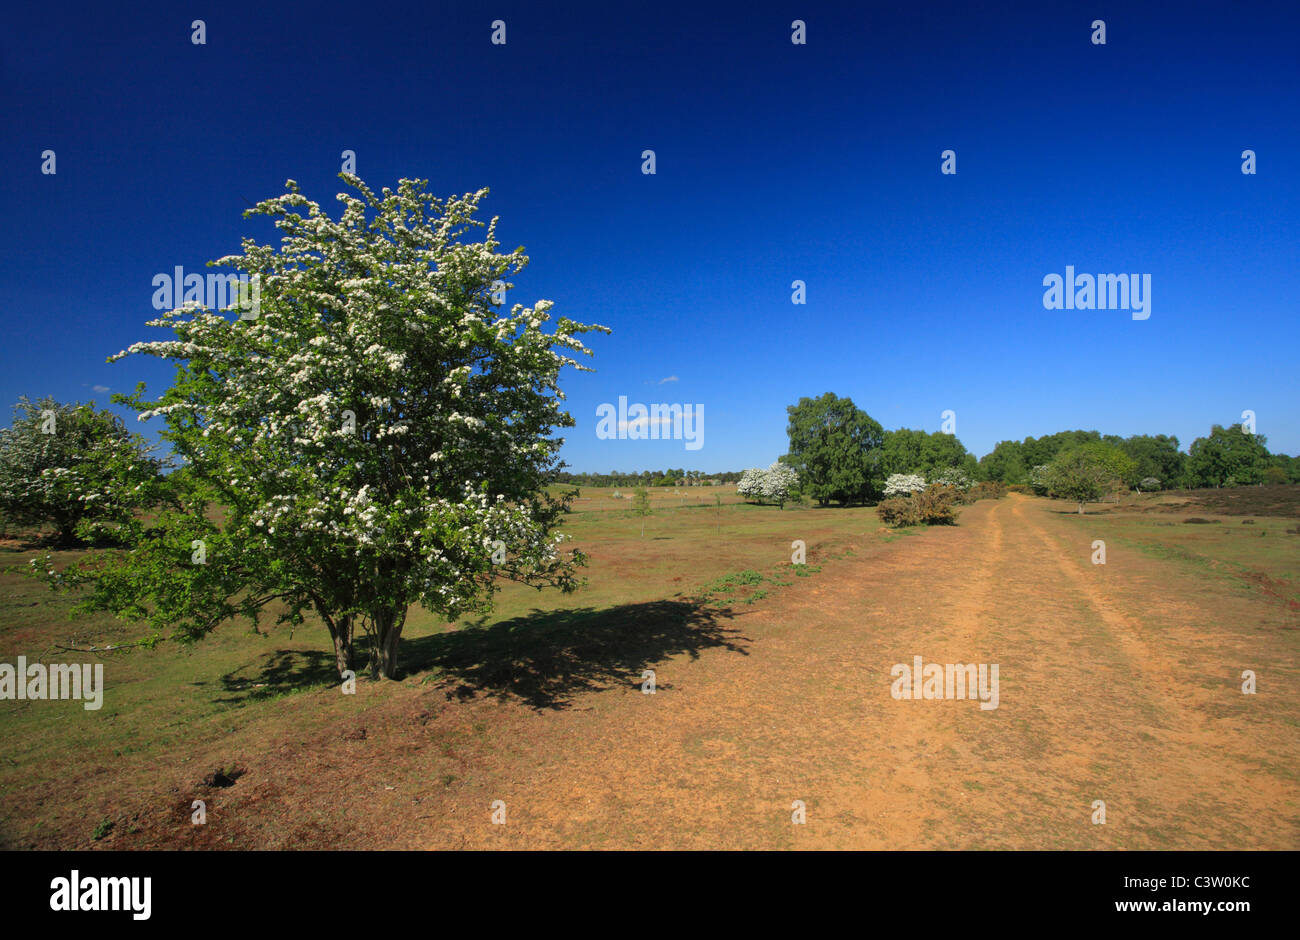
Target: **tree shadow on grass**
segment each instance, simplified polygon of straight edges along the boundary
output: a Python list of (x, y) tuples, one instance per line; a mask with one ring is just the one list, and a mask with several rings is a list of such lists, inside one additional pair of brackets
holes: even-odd
[(230, 696), (213, 700), (222, 704), (245, 704), (277, 697), (324, 685), (337, 685), (339, 681), (332, 652), (282, 649), (268, 653), (256, 660), (220, 677), (220, 688)]
[(720, 621), (732, 619), (733, 613), (685, 601), (663, 600), (602, 609), (582, 608), (548, 612), (542, 610), (485, 627), (486, 617), (470, 627), (403, 642), (402, 657), (407, 672), (429, 670), (433, 679), (446, 681), (447, 698), (469, 699), (478, 695), (520, 701), (536, 709), (566, 709), (579, 694), (642, 683), (642, 672), (670, 656), (685, 653), (696, 659), (704, 649), (719, 648), (748, 655), (743, 645), (750, 640)]

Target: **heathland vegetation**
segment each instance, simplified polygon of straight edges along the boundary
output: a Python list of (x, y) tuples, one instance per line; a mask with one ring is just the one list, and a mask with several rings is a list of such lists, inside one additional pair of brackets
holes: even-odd
[[(805, 398), (788, 409), (789, 451), (768, 467), (729, 475), (673, 471), (621, 475), (608, 487), (561, 470), (550, 430), (570, 424), (548, 393), (565, 356), (538, 333), (546, 304), (499, 317), (464, 283), (414, 314), (387, 315), (399, 297), (349, 280), (335, 308), (310, 315), (329, 276), (285, 274), (263, 288), (263, 317), (234, 323), (210, 312), (166, 319), (182, 340), (138, 348), (179, 361), (177, 383), (157, 401), (118, 395), (118, 404), (166, 416), (162, 459), (112, 413), (84, 404), (22, 400), (0, 438), (0, 548), (12, 562), (0, 574), (0, 660), (109, 659), (100, 711), (81, 711), (70, 748), (67, 702), (4, 702), (8, 760), (0, 770), (0, 847), (414, 847), (1187, 847), (1284, 846), (1295, 790), (1294, 619), (1299, 603), (1296, 464), (1244, 427), (1216, 426), (1183, 454), (1172, 436), (1119, 438), (1078, 431), (1003, 443), (979, 461), (950, 433), (884, 428), (845, 397)], [(1015, 670), (1018, 692), (1001, 705), (1010, 721), (898, 707), (863, 666), (947, 648), (956, 662), (981, 657)], [(1232, 684), (1244, 663), (1271, 679), (1280, 705), (1257, 712)], [(650, 739), (689, 787), (678, 788), (625, 759)], [(1125, 824), (1082, 827), (1078, 814), (1101, 792)], [(819, 795), (807, 827), (778, 824), (809, 786)], [(501, 263), (481, 244), (459, 261), (486, 281)], [(512, 826), (481, 825), (482, 809), (508, 793)], [(360, 779), (383, 783), (379, 799), (332, 800)], [(1088, 789), (1062, 799), (1060, 782), (1087, 765)], [(1031, 493), (1105, 505), (1085, 516)], [(510, 399), (497, 390), (503, 375), (537, 380)], [(359, 694), (351, 667), (363, 655), (376, 679)], [(1188, 780), (1184, 769), (1208, 754), (1214, 771)], [(1108, 689), (1104, 704), (1073, 691), (1091, 685)], [(1105, 568), (1087, 559), (1103, 541), (1112, 553)], [(194, 801), (207, 803), (208, 824), (192, 825)], [(1224, 815), (1196, 811), (1208, 799), (1231, 807)], [(575, 821), (572, 793), (587, 794)]]
[[(258, 282), (257, 309), (212, 310), (189, 302), (150, 322), (172, 336), (135, 344), (109, 359), (149, 354), (177, 365), (173, 385), (149, 401), (143, 384), (113, 400), (144, 418), (162, 417), (169, 455), (162, 461), (114, 415), (85, 404), (20, 400), (12, 426), (0, 435), (0, 507), (7, 524), (52, 527), (51, 550), (82, 543), (98, 550), (59, 565), (50, 553), (30, 560), (27, 573), (75, 596), (82, 613), (103, 612), (145, 627), (130, 646), (195, 641), (232, 619), (300, 626), (311, 616), (328, 631), (339, 676), (352, 669), (355, 637), (364, 634), (372, 676), (396, 677), (404, 623), (416, 604), (446, 622), (489, 610), (505, 582), (575, 591), (586, 555), (563, 550), (562, 520), (582, 490), (556, 484), (616, 482), (634, 485), (642, 531), (652, 510), (645, 488), (723, 482), (736, 476), (679, 469), (600, 475), (571, 475), (559, 458), (560, 430), (575, 423), (562, 408), (559, 373), (591, 353), (578, 337), (605, 329), (560, 317), (547, 333), (551, 301), (499, 310), (501, 288), (528, 263), (522, 248), (500, 254), (495, 228), (474, 218), (485, 191), (441, 201), (412, 179), (376, 194), (352, 174), (341, 174), (350, 187), (340, 219), (332, 219), (288, 182), (285, 193), (248, 210), (271, 220), (284, 236), (278, 246), (245, 240), (242, 253), (215, 261)], [(848, 398), (828, 392), (787, 408), (788, 451), (767, 468), (742, 471), (735, 491), (743, 500), (777, 505), (876, 506), (880, 520), (894, 527), (956, 523), (958, 507), (1018, 486), (1085, 505), (1126, 492), (1298, 482), (1300, 459), (1271, 454), (1251, 426), (1215, 426), (1184, 453), (1171, 435), (1119, 437), (1081, 430), (1000, 443), (979, 461), (952, 433), (887, 429)], [(487, 228), (482, 242), (462, 238), (474, 227)]]

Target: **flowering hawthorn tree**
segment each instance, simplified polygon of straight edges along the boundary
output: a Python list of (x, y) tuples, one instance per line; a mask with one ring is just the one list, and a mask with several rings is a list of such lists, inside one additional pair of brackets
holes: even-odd
[(751, 468), (744, 471), (737, 485), (737, 494), (747, 500), (753, 499), (757, 500), (762, 498), (762, 479), (764, 471), (758, 468)]
[(1027, 475), (1028, 483), (1037, 495), (1047, 495), (1050, 488), (1050, 465), (1040, 464), (1031, 468)]
[(34, 402), (23, 395), (15, 407), (12, 427), (0, 430), (0, 508), (8, 521), (24, 524), (53, 524), (57, 543), (65, 547), (80, 537), (89, 541), (111, 536), (131, 519), (134, 510), (157, 499), (162, 463), (150, 455), (154, 448), (139, 435), (131, 433), (113, 412), (94, 409), (94, 403), (62, 404), (49, 397)]
[(798, 485), (798, 473), (792, 468), (778, 461), (772, 464), (766, 469), (752, 468), (745, 471), (737, 485), (737, 494), (748, 500), (767, 501), (776, 502), (781, 508)]
[(788, 500), (798, 484), (798, 474), (794, 469), (778, 461), (773, 463), (763, 472), (759, 484), (760, 495), (763, 499), (777, 503), (782, 509), (784, 502)]
[(973, 486), (973, 482), (965, 470), (959, 467), (950, 467), (940, 470), (929, 483), (950, 486), (963, 491), (969, 489)]
[(884, 491), (885, 497), (902, 496), (922, 491), (926, 488), (926, 481), (922, 476), (915, 474), (900, 474), (896, 473), (889, 476), (886, 481)]
[(303, 623), (303, 611), (316, 611), (331, 635), (339, 674), (350, 668), (356, 629), (371, 635), (371, 674), (394, 677), (405, 615), (413, 602), (450, 619), (490, 608), (497, 576), (572, 592), (583, 555), (561, 552), (556, 527), (567, 502), (544, 489), (558, 464), (556, 428), (573, 426), (556, 379), (564, 366), (586, 370), (571, 354), (591, 355), (577, 335), (607, 329), (561, 318), (545, 333), (551, 301), (499, 311), (492, 295), (529, 262), (523, 248), (498, 254), (493, 217), (483, 241), (462, 240), (487, 189), (443, 201), (425, 192), (427, 181), (405, 179), (376, 195), (355, 175), (345, 173), (341, 218), (332, 219), (289, 180), (284, 195), (265, 200), (244, 214), (268, 216), (283, 234), (279, 248), (244, 238), (241, 253), (214, 262), (260, 278), (260, 311), (236, 320), (193, 304), (164, 313), (149, 325), (170, 328), (177, 338), (134, 344), (111, 359), (142, 353), (176, 361), (177, 379), (158, 401), (144, 401), (143, 386), (122, 401), (167, 423), (162, 435), (184, 461), (172, 500), (148, 526), (137, 525), (130, 551), (98, 557), (65, 574), (65, 584), (88, 583), (92, 589), (82, 608), (149, 622), (155, 632), (142, 643), (196, 639), (235, 615), (257, 620), (268, 603), (281, 605), (277, 623)]

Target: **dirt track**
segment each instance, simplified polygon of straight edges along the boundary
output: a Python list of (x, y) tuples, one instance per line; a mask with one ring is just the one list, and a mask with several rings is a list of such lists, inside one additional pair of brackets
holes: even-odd
[[(751, 640), (744, 655), (722, 649), (663, 665), (653, 697), (630, 690), (600, 707), (531, 715), (527, 737), (507, 764), (517, 771), (486, 786), (509, 807), (507, 826), (488, 825), (481, 792), (451, 795), (425, 823), (390, 822), (393, 842), (411, 847), (1294, 848), (1300, 845), (1299, 737), (1284, 711), (1269, 704), (1296, 695), (1294, 671), (1280, 639), (1295, 617), (1280, 607), (1261, 618), (1260, 602), (1161, 561), (1110, 547), (1107, 565), (1093, 566), (1086, 524), (1017, 496), (968, 507), (957, 527), (936, 529), (892, 543), (881, 556), (837, 560), (733, 623)], [(904, 701), (890, 697), (890, 667), (919, 655), (927, 662), (1000, 664), (1000, 708), (982, 712), (975, 701)], [(1244, 696), (1239, 687), (1243, 667), (1261, 674), (1261, 695)], [(807, 804), (807, 825), (790, 823), (794, 799)], [(1106, 825), (1092, 824), (1093, 800), (1106, 802)]]

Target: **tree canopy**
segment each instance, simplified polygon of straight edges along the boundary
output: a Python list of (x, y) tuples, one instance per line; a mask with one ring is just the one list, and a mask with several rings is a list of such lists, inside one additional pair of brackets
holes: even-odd
[(746, 470), (737, 486), (737, 493), (746, 500), (776, 502), (780, 508), (798, 492), (799, 484), (798, 473), (787, 464), (777, 461), (765, 469), (753, 468)]
[(945, 470), (958, 467), (973, 475), (977, 468), (977, 461), (954, 434), (901, 428), (897, 430), (884, 432), (881, 450), (881, 473), (886, 476), (897, 474), (918, 474), (928, 479)]
[(1264, 471), (1270, 466), (1280, 468), (1288, 481), (1300, 483), (1300, 466), (1296, 458), (1268, 453), (1265, 436), (1249, 433), (1239, 425), (1214, 425), (1209, 436), (1197, 439), (1186, 454), (1181, 452), (1178, 438), (1171, 435), (1134, 435), (1124, 438), (1092, 431), (1067, 431), (1038, 438), (1028, 437), (1021, 441), (1002, 441), (979, 461), (980, 478), (1012, 484), (1029, 482), (1034, 467), (1050, 465), (1063, 451), (1087, 445), (1106, 445), (1124, 453), (1133, 463), (1124, 465), (1123, 484), (1136, 488), (1145, 480), (1156, 480), (1161, 488), (1243, 485), (1264, 482), (1269, 478)]
[(1116, 446), (1134, 460), (1135, 466), (1133, 473), (1125, 482), (1132, 486), (1147, 478), (1155, 478), (1165, 487), (1181, 485), (1184, 480), (1187, 456), (1181, 452), (1178, 437), (1160, 434), (1156, 435), (1135, 435), (1125, 438), (1109, 435), (1102, 439), (1107, 443)]
[[(1106, 445), (1095, 444), (1070, 448), (1060, 453), (1047, 467), (1045, 478), (1046, 487), (1051, 495), (1077, 502), (1079, 513), (1083, 514), (1086, 503), (1098, 501), (1109, 491), (1118, 478), (1116, 471), (1117, 457), (1102, 450)], [(1124, 455), (1118, 454), (1119, 458), (1127, 459)]]
[(62, 404), (47, 396), (35, 402), (24, 396), (15, 404), (12, 427), (0, 430), (0, 509), (8, 521), (21, 524), (54, 526), (56, 543), (65, 547), (79, 538), (89, 541), (116, 535), (139, 507), (149, 505), (159, 497), (161, 462), (150, 455), (155, 449), (140, 436), (129, 431), (119, 417), (108, 410), (96, 410), (94, 402)]
[(466, 238), (486, 190), (442, 200), (426, 192), (427, 181), (405, 179), (377, 193), (346, 172), (340, 218), (332, 218), (288, 181), (285, 194), (261, 202), (245, 214), (270, 217), (283, 236), (277, 246), (243, 239), (242, 252), (214, 261), (260, 279), (260, 310), (254, 318), (187, 304), (150, 321), (176, 338), (134, 344), (111, 359), (144, 353), (176, 362), (175, 383), (156, 400), (145, 401), (143, 387), (121, 399), (145, 417), (164, 417), (163, 437), (185, 464), (170, 503), (151, 524), (134, 526), (130, 549), (71, 569), (64, 583), (91, 586), (82, 610), (105, 610), (152, 626), (150, 641), (195, 639), (236, 615), (256, 620), (267, 605), (279, 607), (277, 622), (301, 623), (304, 611), (316, 611), (333, 637), (338, 671), (349, 668), (355, 627), (370, 635), (372, 672), (394, 677), (402, 625), (412, 602), (450, 619), (490, 607), (498, 576), (572, 591), (582, 555), (561, 552), (556, 528), (565, 500), (545, 492), (563, 440), (553, 432), (574, 422), (562, 409), (558, 375), (590, 352), (577, 337), (592, 327), (561, 317), (547, 333), (551, 301), (500, 310), (493, 301), (528, 262), (523, 248), (499, 254), (494, 217), (481, 241)]
[(851, 399), (839, 397), (829, 392), (817, 399), (802, 397), (798, 403), (787, 408), (789, 452), (781, 461), (796, 469), (804, 493), (824, 506), (832, 500), (843, 502), (860, 502), (878, 494), (883, 477), (880, 466), (880, 453), (884, 432), (880, 424), (854, 405)]
[(1212, 425), (1210, 436), (1196, 439), (1190, 447), (1187, 462), (1187, 475), (1192, 486), (1215, 487), (1263, 483), (1265, 469), (1269, 464), (1269, 453), (1266, 447), (1266, 440), (1262, 435), (1247, 433), (1240, 425), (1222, 426)]

